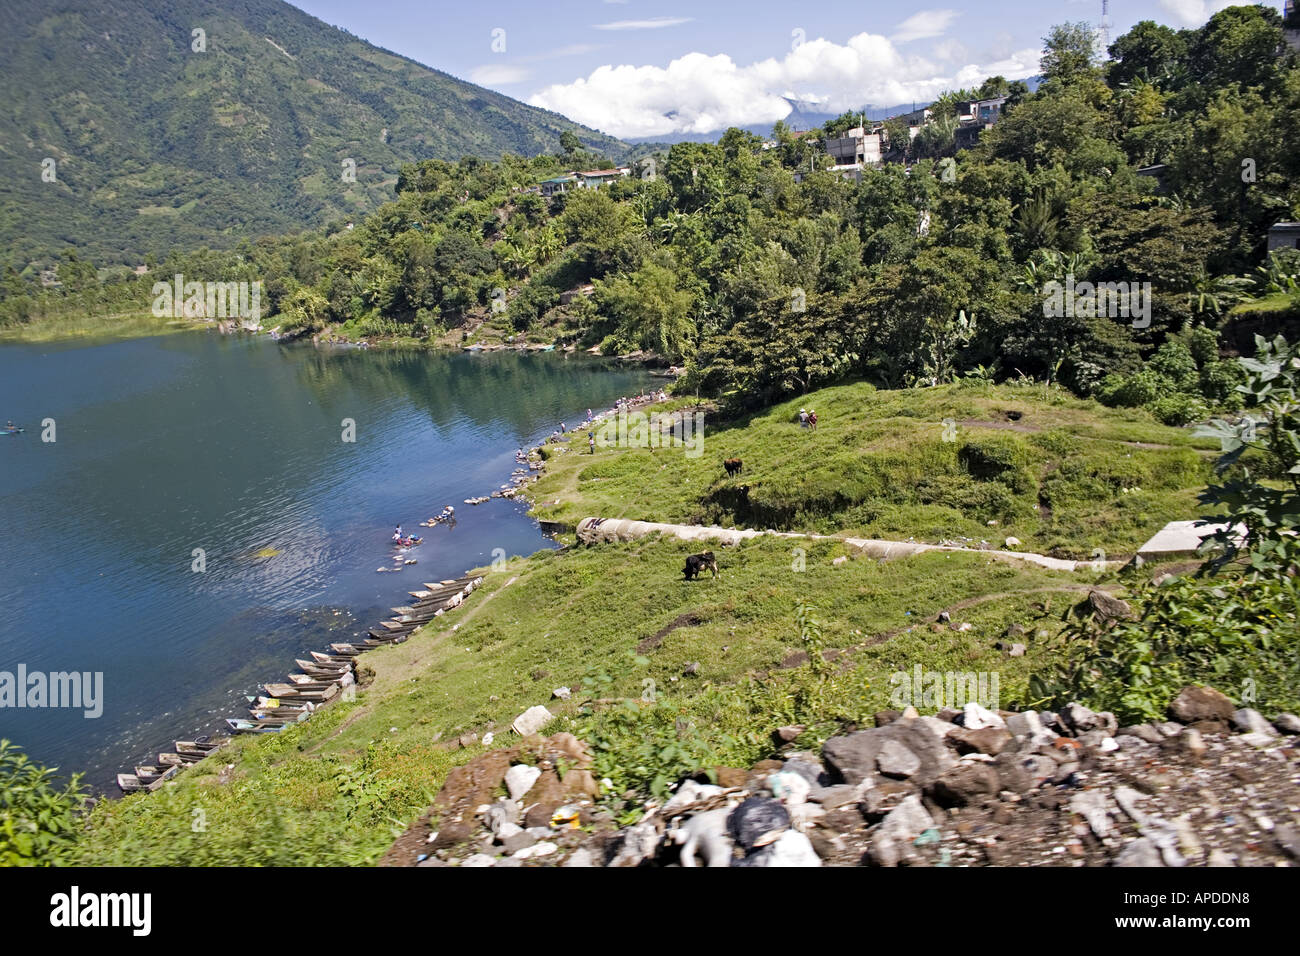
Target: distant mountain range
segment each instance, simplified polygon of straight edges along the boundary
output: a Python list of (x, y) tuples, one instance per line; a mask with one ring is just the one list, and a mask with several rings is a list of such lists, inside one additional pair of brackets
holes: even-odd
[[(817, 104), (800, 101), (786, 97), (786, 102), (791, 106), (791, 112), (784, 120), (785, 124), (793, 130), (802, 131), (822, 126), (826, 123), (839, 117), (843, 111), (832, 113), (821, 112), (816, 109)], [(667, 145), (682, 142), (716, 142), (725, 130), (719, 129), (702, 133), (683, 133), (646, 137), (628, 138), (627, 142), (638, 145), (652, 143)], [(856, 110), (865, 114), (869, 121), (879, 121), (894, 116), (911, 112), (930, 105), (929, 100), (884, 107), (866, 105)], [(742, 127), (747, 131), (766, 138), (770, 137), (773, 124), (756, 124)], [(1041, 80), (1040, 76), (1024, 78), (1031, 91), (1036, 90)]]
[(0, 256), (20, 265), (72, 245), (98, 265), (140, 263), (147, 252), (162, 254), (172, 247), (225, 246), (247, 237), (286, 232), (357, 216), (392, 197), (398, 166), (411, 160), (558, 151), (561, 132), (573, 131), (587, 147), (619, 159), (629, 151), (621, 141), (374, 46), (278, 0), (4, 0), (0, 5), (0, 72), (4, 81), (0, 124)]

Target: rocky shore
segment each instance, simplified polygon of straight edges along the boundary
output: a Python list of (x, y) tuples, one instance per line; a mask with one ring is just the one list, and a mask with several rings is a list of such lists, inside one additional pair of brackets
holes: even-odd
[(524, 738), (514, 746), (492, 751), (451, 772), (430, 811), (394, 843), (382, 865), (457, 866), (1034, 866), (1300, 866), (1300, 719), (1286, 713), (1269, 720), (1211, 688), (1186, 687), (1169, 706), (1168, 720), (1121, 727), (1113, 715), (1072, 703), (1058, 713), (989, 711), (976, 704), (923, 716), (912, 709), (877, 713), (874, 729), (851, 729), (826, 741), (820, 756), (792, 748), (803, 728), (778, 728), (773, 735), (778, 758), (744, 769), (720, 767), (681, 782), (669, 801), (643, 803), (637, 823), (621, 827), (601, 799), (609, 784), (595, 779), (588, 748), (572, 734)]

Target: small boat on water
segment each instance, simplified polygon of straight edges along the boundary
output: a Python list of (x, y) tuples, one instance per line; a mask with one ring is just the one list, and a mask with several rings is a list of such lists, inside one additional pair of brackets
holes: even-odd
[(21, 427), (16, 427), (14, 428), (0, 428), (0, 435), (14, 435), (21, 434), (26, 430)]
[(158, 779), (172, 776), (180, 769), (178, 764), (165, 765), (144, 765), (135, 767), (135, 775), (139, 781), (146, 784), (151, 783)]
[(354, 655), (337, 653), (335, 654), (328, 654), (316, 651), (311, 651), (310, 655), (318, 664), (346, 664), (350, 666)]
[(180, 769), (177, 764), (164, 769), (156, 767), (139, 767), (136, 774), (121, 773), (117, 775), (117, 782), (120, 789), (125, 793), (153, 791), (158, 789)]
[(248, 719), (236, 718), (226, 718), (225, 723), (233, 734), (249, 733), (260, 733), (277, 732), (288, 726), (298, 723), (306, 718), (307, 711), (293, 717)]

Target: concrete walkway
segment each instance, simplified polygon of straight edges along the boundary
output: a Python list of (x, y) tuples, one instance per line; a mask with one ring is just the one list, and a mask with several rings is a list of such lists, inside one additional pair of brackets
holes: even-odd
[(1025, 561), (1053, 570), (1101, 572), (1106, 569), (1120, 567), (1125, 562), (1093, 560), (1078, 561), (1056, 558), (1034, 553), (982, 549), (838, 536), (686, 525), (588, 517), (579, 522), (576, 530), (578, 539), (586, 545), (604, 541), (629, 541), (656, 534), (671, 535), (687, 541), (716, 540), (726, 545), (735, 545), (746, 539), (767, 536), (782, 538), (840, 542), (870, 557), (885, 560), (905, 557), (929, 551), (972, 553), (1003, 559)]

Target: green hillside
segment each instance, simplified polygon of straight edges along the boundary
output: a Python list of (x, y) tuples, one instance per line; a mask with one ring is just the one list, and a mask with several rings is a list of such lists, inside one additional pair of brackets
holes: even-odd
[[(391, 197), (400, 164), (414, 160), (556, 152), (562, 131), (572, 131), (595, 151), (620, 154), (626, 149), (616, 140), (365, 43), (278, 0), (164, 0), (101, 0), (91, 6), (71, 0), (8, 0), (0, 8), (0, 58), (6, 78), (5, 107), (0, 113), (0, 162), (9, 172), (0, 183), (0, 245), (11, 260), (30, 261), (72, 244), (96, 264), (135, 263), (175, 247), (224, 246), (244, 237), (287, 232), (359, 215)], [(344, 160), (355, 160), (355, 183), (344, 182)], [(41, 177), (45, 159), (55, 160), (53, 183)], [(203, 29), (206, 50), (195, 52), (194, 29)]]

